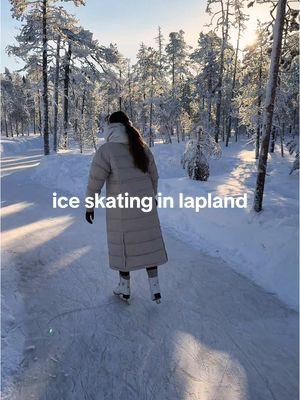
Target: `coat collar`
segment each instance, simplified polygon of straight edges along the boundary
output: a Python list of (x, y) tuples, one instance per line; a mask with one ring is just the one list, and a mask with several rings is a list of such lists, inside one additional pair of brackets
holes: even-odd
[(121, 123), (111, 123), (107, 125), (107, 126), (104, 130), (104, 135), (106, 142), (113, 142), (127, 144), (129, 143), (128, 135), (127, 135), (125, 126)]

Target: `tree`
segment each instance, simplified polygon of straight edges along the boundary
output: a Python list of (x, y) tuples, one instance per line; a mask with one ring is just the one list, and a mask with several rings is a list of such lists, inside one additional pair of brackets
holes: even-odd
[(29, 90), (28, 80), (16, 72), (12, 73), (6, 68), (4, 74), (1, 75), (1, 111), (3, 118), (1, 122), (4, 128), (6, 136), (9, 136), (9, 130), (13, 137), (14, 131), (18, 137), (20, 133), (23, 135), (27, 126), (27, 132), (29, 126), (32, 103), (32, 99)]
[(57, 36), (56, 47), (56, 56), (55, 58), (56, 62), (55, 67), (54, 88), (54, 108), (53, 112), (54, 116), (53, 115), (54, 120), (53, 129), (53, 149), (55, 153), (57, 150), (57, 146), (58, 124), (58, 112), (59, 90), (59, 82), (60, 60), (61, 39), (61, 35)]
[[(242, 10), (243, 4), (237, 0), (236, 4), (235, 11), (236, 18), (235, 18), (237, 26), (238, 32), (235, 52), (233, 72), (232, 81), (230, 89), (229, 100), (229, 110), (228, 121), (226, 129), (226, 147), (228, 146), (231, 133), (233, 105), (235, 97), (236, 81), (238, 62), (238, 58), (240, 38), (241, 33), (245, 28), (245, 20), (248, 18), (244, 14)], [(237, 133), (236, 136), (237, 139)]]
[(159, 97), (162, 93), (161, 82), (161, 68), (159, 52), (152, 47), (147, 47), (142, 43), (137, 55), (137, 61), (134, 67), (134, 76), (136, 91), (141, 105), (139, 114), (140, 116), (142, 127), (142, 132), (145, 137), (147, 137), (150, 148), (154, 143), (154, 133), (157, 116), (157, 107), (159, 103)]
[(261, 146), (258, 167), (258, 172), (257, 176), (254, 200), (254, 210), (259, 213), (262, 209), (267, 162), (268, 152), (271, 132), (276, 91), (279, 68), (283, 32), (286, 9), (286, 4), (287, 0), (280, 0), (278, 1), (276, 18), (273, 31), (273, 39), (270, 68), (264, 108), (263, 121), (263, 130)]
[(217, 18), (216, 23), (216, 29), (221, 28), (221, 33), (222, 43), (220, 53), (220, 68), (216, 90), (217, 95), (216, 104), (216, 113), (215, 136), (216, 143), (217, 141), (218, 143), (221, 129), (221, 119), (223, 108), (222, 109), (223, 93), (223, 84), (225, 68), (225, 52), (228, 47), (229, 33), (230, 26), (236, 26), (237, 24), (241, 24), (245, 17), (242, 11), (243, 5), (243, 1), (239, 0), (207, 0), (207, 11), (212, 17), (209, 27), (213, 24), (215, 18)]
[[(49, 140), (49, 119), (48, 66), (48, 45), (49, 41), (52, 37), (53, 30), (50, 24), (55, 24), (58, 7), (54, 4), (54, 0), (11, 0), (13, 17), (25, 22), (17, 39), (21, 45), (17, 46), (11, 46), (10, 51), (23, 58), (26, 63), (25, 69), (27, 67), (32, 53), (38, 54), (41, 58), (43, 88), (42, 92), (43, 106), (43, 121), (42, 125), (44, 140), (44, 154), (47, 155), (50, 153)], [(75, 5), (84, 4), (83, 0), (73, 0)]]
[(200, 32), (197, 47), (191, 55), (191, 59), (193, 62), (193, 66), (195, 69), (194, 78), (196, 107), (197, 113), (196, 121), (204, 126), (206, 131), (212, 134), (215, 126), (215, 120), (216, 90), (218, 83), (218, 78), (220, 71), (220, 51), (222, 43), (221, 39), (217, 36), (215, 32), (211, 31), (205, 34)]
[(188, 51), (190, 47), (186, 44), (184, 37), (184, 31), (180, 30), (179, 32), (171, 32), (169, 35), (169, 42), (165, 48), (167, 56), (169, 71), (171, 75), (171, 98), (169, 102), (172, 110), (172, 132), (173, 134), (175, 124), (176, 133), (178, 142), (179, 142), (179, 125), (178, 121), (181, 110), (182, 110), (180, 100), (182, 93), (184, 80), (188, 77), (189, 73), (188, 66)]
[(269, 62), (268, 45), (268, 35), (263, 26), (259, 23), (256, 33), (257, 39), (253, 44), (245, 48), (242, 62), (240, 70), (240, 86), (239, 93), (237, 97), (237, 106), (239, 109), (239, 116), (242, 124), (246, 125), (248, 132), (252, 135), (251, 139), (255, 144), (255, 158), (258, 159), (259, 155), (260, 140), (262, 124), (261, 118), (263, 103), (265, 96), (265, 88), (267, 79)]

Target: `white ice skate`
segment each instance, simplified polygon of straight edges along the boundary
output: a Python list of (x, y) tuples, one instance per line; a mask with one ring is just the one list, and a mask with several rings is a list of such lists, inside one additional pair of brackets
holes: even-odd
[(157, 303), (157, 304), (161, 303), (161, 299), (160, 288), (158, 278), (158, 276), (149, 278), (149, 283), (151, 295), (151, 299)]
[(121, 277), (120, 276), (120, 281), (117, 287), (113, 291), (114, 294), (118, 296), (121, 299), (129, 304), (130, 304), (130, 279), (125, 279)]

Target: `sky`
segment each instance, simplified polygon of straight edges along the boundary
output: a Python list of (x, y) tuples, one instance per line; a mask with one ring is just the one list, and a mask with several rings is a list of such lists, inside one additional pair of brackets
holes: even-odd
[[(99, 44), (108, 45), (112, 43), (116, 43), (120, 52), (127, 58), (131, 58), (133, 63), (139, 46), (142, 41), (148, 45), (154, 45), (158, 27), (160, 26), (167, 42), (169, 32), (184, 29), (185, 37), (188, 44), (195, 48), (200, 31), (206, 31), (210, 28), (205, 27), (211, 18), (205, 11), (207, 0), (86, 0), (86, 6), (75, 7), (69, 3), (64, 3), (64, 7), (78, 19), (81, 26), (93, 32), (95, 38), (99, 40)], [(15, 42), (14, 38), (18, 32), (19, 22), (11, 17), (9, 0), (1, 0), (1, 72), (6, 67), (14, 71), (22, 66), (14, 57), (8, 57), (5, 51), (6, 46)], [(270, 19), (268, 12), (269, 5), (258, 5), (246, 10), (250, 17), (245, 31), (241, 40), (241, 49), (255, 40), (255, 30), (257, 19), (265, 21)], [(232, 32), (232, 41), (236, 41), (236, 32)]]

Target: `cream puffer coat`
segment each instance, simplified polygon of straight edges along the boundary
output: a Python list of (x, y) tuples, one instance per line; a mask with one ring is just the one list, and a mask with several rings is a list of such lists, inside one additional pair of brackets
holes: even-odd
[(167, 257), (154, 198), (157, 193), (158, 174), (153, 155), (148, 147), (146, 150), (150, 160), (148, 173), (144, 173), (134, 165), (133, 158), (129, 151), (128, 138), (125, 126), (120, 123), (111, 123), (105, 131), (106, 142), (97, 151), (93, 159), (90, 171), (86, 196), (91, 197), (100, 192), (106, 181), (106, 197), (127, 193), (131, 196), (145, 197), (151, 197), (153, 206), (151, 212), (145, 212), (138, 208), (106, 208), (107, 237), (110, 268), (122, 271), (129, 271), (163, 264), (167, 262)]

